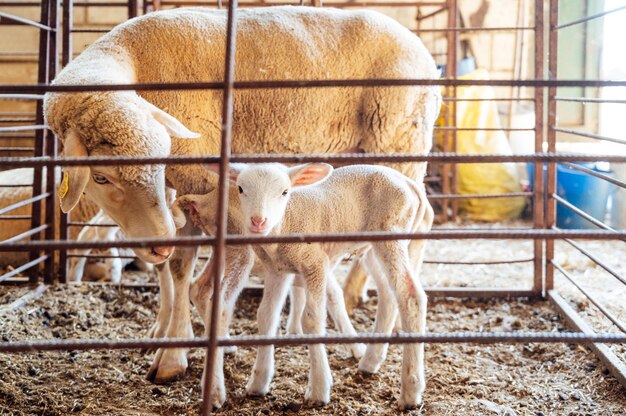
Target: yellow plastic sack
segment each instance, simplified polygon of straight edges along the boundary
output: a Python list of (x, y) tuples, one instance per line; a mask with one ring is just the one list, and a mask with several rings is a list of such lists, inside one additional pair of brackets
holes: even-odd
[[(488, 164), (457, 164), (457, 189), (460, 194), (491, 194), (520, 192), (521, 188), (517, 169), (514, 163), (492, 163)], [(476, 198), (459, 200), (459, 208), (462, 214), (472, 220), (489, 221), (500, 221), (518, 217), (524, 208), (525, 200), (521, 196), (512, 198)], [(507, 137), (503, 131), (471, 131), (459, 130), (457, 134), (457, 151), (462, 154), (473, 154), (484, 153), (508, 155), (512, 153)], [(457, 128), (481, 128), (496, 129), (501, 127), (495, 101), (457, 101)], [(495, 99), (495, 93), (492, 87), (486, 86), (465, 86), (457, 88), (457, 97), (465, 99)], [(478, 69), (460, 79), (488, 80), (489, 76), (486, 70)]]

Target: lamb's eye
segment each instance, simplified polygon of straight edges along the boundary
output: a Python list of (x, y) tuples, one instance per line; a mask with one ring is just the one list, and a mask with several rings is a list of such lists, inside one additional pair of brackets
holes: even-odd
[(282, 196), (287, 196), (288, 192), (287, 188), (286, 191), (285, 189), (282, 193)]
[(239, 193), (242, 194), (243, 194), (244, 191), (243, 190), (241, 186), (238, 186)]
[(105, 176), (97, 174), (94, 174), (92, 177), (95, 183), (96, 182), (98, 184), (106, 184), (111, 182), (105, 177)]

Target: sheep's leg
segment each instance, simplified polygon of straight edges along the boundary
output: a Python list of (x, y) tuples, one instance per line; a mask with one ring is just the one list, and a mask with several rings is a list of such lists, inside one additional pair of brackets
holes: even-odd
[[(381, 268), (371, 249), (364, 258), (369, 274), (373, 276), (376, 282), (378, 295), (377, 308), (373, 333), (380, 333), (389, 334), (391, 333), (398, 314), (394, 296), (388, 281), (385, 276), (385, 272)], [(366, 373), (376, 373), (384, 361), (387, 354), (388, 344), (368, 344), (365, 354), (359, 363), (359, 370)]]
[(345, 307), (349, 315), (353, 314), (355, 308), (365, 300), (365, 289), (367, 281), (367, 274), (362, 266), (360, 259), (356, 259), (352, 263), (349, 273), (344, 284), (343, 290), (345, 299)]
[(287, 334), (298, 335), (303, 334), (302, 325), (302, 317), (304, 310), (306, 299), (306, 292), (304, 286), (304, 282), (301, 276), (296, 276), (294, 283), (290, 289), (289, 302), (290, 306), (288, 319), (286, 329)]
[[(123, 270), (124, 270), (123, 260), (119, 258), (106, 259), (111, 262), (110, 273), (110, 282), (117, 284), (121, 282)], [(118, 249), (113, 246), (110, 250), (111, 256), (119, 256), (120, 254)]]
[[(275, 335), (280, 323), (280, 313), (286, 297), (289, 288), (293, 280), (291, 276), (280, 275), (270, 272), (265, 276), (263, 297), (257, 312), (258, 331), (260, 335)], [(253, 396), (265, 396), (269, 391), (270, 385), (274, 372), (274, 345), (268, 346), (260, 346), (257, 351), (257, 355), (250, 379), (246, 387), (247, 394)]]
[[(189, 286), (197, 257), (198, 247), (177, 247), (169, 261), (170, 270), (173, 278), (174, 285), (172, 309), (165, 336), (169, 338), (188, 338), (193, 337), (193, 331), (191, 326), (189, 292)], [(148, 379), (156, 383), (162, 383), (174, 380), (180, 377), (185, 373), (187, 367), (186, 348), (159, 348), (148, 374)], [(199, 235), (200, 231), (188, 223), (185, 227), (179, 230), (179, 235)]]
[[(326, 282), (327, 286), (326, 289), (328, 308), (329, 313), (338, 331), (343, 334), (352, 335), (356, 335), (356, 332), (350, 320), (345, 307), (343, 292), (339, 284), (333, 276), (329, 276)], [(359, 359), (363, 356), (365, 349), (365, 345), (361, 343), (353, 343), (346, 346), (355, 358)]]
[[(334, 278), (323, 267), (318, 270), (313, 270), (305, 275), (307, 286), (306, 292), (307, 296), (305, 309), (302, 322), (304, 331), (307, 334), (322, 335), (325, 333), (326, 313), (326, 280)], [(332, 386), (332, 377), (324, 344), (308, 345), (310, 362), (310, 369), (308, 385), (305, 395), (305, 401), (309, 402), (316, 405), (324, 405), (328, 403), (330, 399), (330, 390)]]
[[(424, 334), (426, 327), (426, 312), (427, 300), (426, 295), (419, 281), (413, 273), (406, 243), (396, 241), (374, 244), (374, 249), (384, 269), (396, 296), (403, 328), (406, 332)], [(405, 344), (403, 348), (403, 355), (401, 383), (401, 391), (399, 401), (400, 409), (412, 408), (420, 404), (425, 387), (424, 362), (424, 343), (417, 344)]]
[(159, 309), (156, 321), (153, 325), (148, 333), (148, 337), (153, 338), (160, 338), (164, 337), (168, 326), (173, 306), (173, 281), (168, 262), (166, 262), (155, 266), (159, 282)]

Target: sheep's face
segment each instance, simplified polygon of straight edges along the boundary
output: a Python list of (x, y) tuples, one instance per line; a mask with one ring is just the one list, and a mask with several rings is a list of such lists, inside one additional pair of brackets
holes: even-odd
[(292, 191), (304, 186), (315, 184), (327, 178), (332, 171), (332, 166), (326, 164), (312, 163), (289, 168), (279, 164), (256, 164), (239, 166), (234, 164), (230, 171), (231, 180), (235, 180), (238, 187), (244, 233), (266, 235), (283, 221), (288, 202)]
[[(173, 238), (177, 231), (167, 203), (164, 165), (147, 165), (105, 166), (85, 166), (64, 168), (64, 176), (59, 192), (62, 210), (67, 213), (74, 207), (83, 193), (96, 204), (118, 224), (128, 238)], [(68, 130), (63, 138), (65, 156), (74, 157), (99, 156), (165, 157), (170, 154), (171, 137), (196, 138), (200, 136), (190, 131), (176, 119), (136, 95), (127, 95), (125, 101), (120, 98), (113, 106), (110, 99), (98, 115), (91, 107), (81, 120), (81, 130)], [(156, 264), (166, 261), (173, 252), (173, 246), (153, 247), (133, 249), (143, 261)], [(88, 125), (98, 126), (91, 130), (84, 127)]]

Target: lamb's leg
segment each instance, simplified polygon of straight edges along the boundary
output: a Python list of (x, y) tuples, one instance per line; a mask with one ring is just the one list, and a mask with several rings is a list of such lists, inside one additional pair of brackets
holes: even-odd
[[(356, 335), (356, 332), (350, 320), (345, 307), (343, 292), (339, 284), (333, 276), (329, 276), (326, 283), (327, 285), (326, 291), (328, 308), (329, 313), (338, 331), (343, 334), (352, 335)], [(361, 343), (347, 344), (346, 346), (356, 359), (360, 359), (363, 355), (365, 350), (365, 345)]]
[[(321, 267), (315, 269), (305, 275), (307, 286), (306, 292), (307, 296), (305, 309), (302, 322), (305, 334), (323, 335), (325, 333), (326, 313), (326, 281), (334, 277), (320, 264)], [(309, 402), (316, 405), (324, 405), (328, 403), (330, 399), (330, 390), (332, 386), (332, 377), (324, 344), (308, 345), (310, 362), (310, 369), (308, 385), (305, 395), (305, 401)]]
[(343, 291), (345, 299), (345, 307), (349, 315), (353, 314), (355, 308), (364, 301), (365, 295), (365, 289), (367, 281), (367, 274), (362, 265), (359, 259), (355, 259), (352, 263), (350, 270), (344, 284)]
[[(395, 241), (374, 244), (374, 250), (384, 269), (394, 290), (400, 313), (403, 328), (406, 332), (424, 334), (426, 327), (426, 312), (427, 300), (426, 295), (419, 281), (413, 273), (406, 243)], [(401, 391), (399, 401), (400, 409), (412, 408), (420, 404), (425, 387), (424, 362), (424, 343), (417, 344), (404, 344), (401, 383)]]
[[(198, 247), (177, 247), (169, 261), (169, 265), (174, 284), (172, 310), (165, 336), (169, 338), (188, 338), (193, 337), (190, 314), (189, 287), (197, 257)], [(148, 379), (156, 383), (163, 383), (177, 379), (185, 373), (187, 367), (186, 348), (159, 348), (148, 374)], [(200, 235), (200, 231), (188, 222), (185, 227), (178, 230), (178, 236)]]
[[(293, 280), (292, 276), (278, 275), (271, 271), (265, 276), (263, 297), (257, 312), (258, 331), (260, 335), (275, 335), (277, 331), (280, 321), (280, 313), (286, 297), (289, 288)], [(265, 396), (269, 391), (270, 385), (274, 371), (274, 345), (258, 347), (255, 363), (248, 383), (246, 389), (247, 395), (258, 396)]]
[(302, 316), (303, 316), (306, 299), (306, 292), (304, 287), (296, 283), (294, 283), (290, 289), (289, 296), (289, 314), (286, 329), (287, 334), (298, 335), (303, 334), (302, 323)]
[[(366, 253), (364, 258), (369, 274), (373, 276), (376, 282), (378, 295), (377, 308), (373, 333), (378, 333), (391, 334), (397, 315), (397, 309), (394, 296), (388, 281), (373, 252), (371, 250)], [(359, 370), (366, 373), (377, 373), (387, 354), (388, 344), (368, 344), (365, 354), (359, 363)]]

